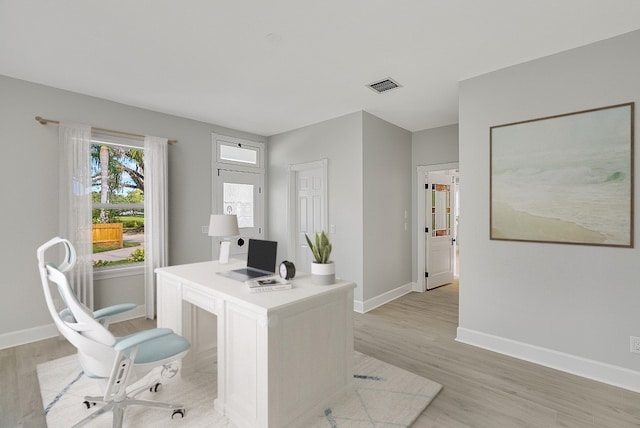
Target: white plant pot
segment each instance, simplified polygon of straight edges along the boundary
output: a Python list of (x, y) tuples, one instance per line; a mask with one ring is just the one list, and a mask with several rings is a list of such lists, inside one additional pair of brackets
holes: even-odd
[(313, 284), (318, 285), (331, 285), (335, 283), (335, 266), (333, 262), (331, 262), (324, 264), (313, 262), (311, 264), (311, 280)]

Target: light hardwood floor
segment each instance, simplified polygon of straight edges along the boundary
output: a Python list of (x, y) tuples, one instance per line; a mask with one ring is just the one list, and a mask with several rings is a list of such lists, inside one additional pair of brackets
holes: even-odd
[[(445, 387), (414, 424), (414, 428), (437, 427), (449, 428), (466, 427), (558, 427), (603, 428), (640, 427), (640, 394), (634, 393), (459, 343), (454, 341), (458, 319), (458, 286), (453, 284), (424, 293), (411, 293), (366, 314), (355, 314), (355, 348), (359, 351), (441, 383)], [(41, 428), (45, 425), (35, 368), (37, 364), (74, 353), (74, 349), (62, 339), (49, 339), (0, 351), (0, 428)], [(138, 319), (112, 325), (112, 330), (119, 336), (155, 326), (153, 321)]]
[(368, 313), (355, 315), (355, 346), (357, 350), (440, 383), (445, 387), (414, 424), (414, 428), (437, 427), (455, 428), (462, 427), (558, 427), (603, 428), (640, 427), (640, 394), (635, 393), (460, 343), (454, 340), (458, 323), (458, 285), (455, 283), (423, 293), (411, 293)]
[[(6, 349), (0, 351), (0, 428), (42, 428), (46, 427), (36, 370), (38, 364), (76, 353), (75, 348), (64, 339), (60, 338), (53, 338)], [(116, 336), (124, 336), (142, 330), (155, 327), (155, 321), (140, 318), (129, 321), (113, 324), (110, 328)]]

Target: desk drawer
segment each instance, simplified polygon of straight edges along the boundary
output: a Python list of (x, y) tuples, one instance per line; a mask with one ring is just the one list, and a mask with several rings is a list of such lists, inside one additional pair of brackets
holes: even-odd
[(217, 315), (216, 302), (216, 298), (212, 296), (186, 284), (184, 284), (183, 287), (182, 296), (183, 300), (188, 302), (205, 310), (213, 314)]

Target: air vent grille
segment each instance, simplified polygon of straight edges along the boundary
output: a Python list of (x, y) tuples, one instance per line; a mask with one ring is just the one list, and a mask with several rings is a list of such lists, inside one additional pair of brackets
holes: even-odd
[(388, 77), (387, 79), (382, 80), (372, 83), (366, 86), (378, 93), (382, 93), (396, 88), (401, 87), (398, 83)]

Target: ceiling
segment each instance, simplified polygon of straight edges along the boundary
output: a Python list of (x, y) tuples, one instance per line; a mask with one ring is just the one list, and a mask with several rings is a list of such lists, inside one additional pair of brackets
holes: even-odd
[[(0, 0), (0, 74), (148, 109), (266, 136), (362, 110), (411, 131), (458, 123), (458, 82), (484, 73), (640, 29), (640, 1), (636, 0), (394, 0), (226, 0)], [(403, 87), (377, 95), (365, 85), (390, 76)]]

